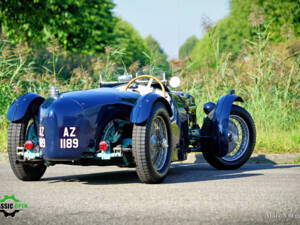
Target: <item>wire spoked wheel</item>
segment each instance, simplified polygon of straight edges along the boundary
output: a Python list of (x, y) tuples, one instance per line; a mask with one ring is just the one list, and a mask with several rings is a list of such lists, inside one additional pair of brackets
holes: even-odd
[(169, 115), (165, 107), (162, 103), (156, 103), (153, 107), (152, 111), (150, 116), (145, 124), (135, 124), (133, 128), (133, 134), (132, 139), (133, 155), (135, 160), (137, 173), (141, 181), (145, 183), (159, 183), (163, 181), (167, 174), (170, 166), (171, 158), (171, 148), (172, 144), (171, 139), (170, 124)]
[(226, 156), (222, 157), (223, 160), (228, 161), (233, 161), (238, 159), (242, 157), (245, 153), (249, 144), (250, 135), (249, 130), (247, 124), (243, 118), (237, 115), (230, 115), (228, 127), (229, 148), (229, 152)]
[(151, 130), (150, 150), (151, 154), (151, 158), (153, 165), (157, 171), (160, 171), (166, 163), (168, 150), (168, 133), (166, 125), (163, 118), (161, 116), (157, 116), (152, 123)]
[[(254, 149), (255, 144), (256, 140), (256, 131), (255, 127), (254, 122), (250, 114), (243, 108), (237, 105), (233, 105), (230, 113), (228, 125), (228, 153), (223, 157), (219, 157), (214, 154), (214, 146), (212, 140), (204, 141), (202, 148), (202, 152), (204, 157), (209, 164), (218, 169), (228, 170), (240, 168), (250, 157)], [(210, 119), (206, 119), (201, 130), (201, 134), (204, 136), (212, 136), (212, 123)]]

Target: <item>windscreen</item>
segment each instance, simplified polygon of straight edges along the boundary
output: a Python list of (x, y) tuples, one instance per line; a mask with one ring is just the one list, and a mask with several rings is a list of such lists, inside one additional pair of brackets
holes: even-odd
[[(141, 74), (132, 74), (126, 73), (128, 74), (118, 74), (106, 75), (101, 75), (100, 80), (101, 83), (126, 83), (133, 79), (134, 78), (138, 76), (146, 75), (150, 75), (152, 74), (147, 73)], [(165, 81), (166, 80), (165, 73), (160, 73), (160, 74), (151, 75), (153, 76), (157, 78), (161, 81)], [(138, 79), (137, 82), (144, 82), (149, 81), (149, 78), (140, 78), (142, 79)]]

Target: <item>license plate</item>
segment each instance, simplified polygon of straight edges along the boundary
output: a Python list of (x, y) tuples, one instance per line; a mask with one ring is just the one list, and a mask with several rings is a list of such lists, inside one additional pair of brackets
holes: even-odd
[(59, 128), (59, 141), (60, 149), (77, 149), (79, 146), (79, 127), (68, 126), (64, 126)]
[(44, 148), (46, 147), (45, 138), (45, 127), (41, 125), (39, 127), (39, 146), (40, 148)]

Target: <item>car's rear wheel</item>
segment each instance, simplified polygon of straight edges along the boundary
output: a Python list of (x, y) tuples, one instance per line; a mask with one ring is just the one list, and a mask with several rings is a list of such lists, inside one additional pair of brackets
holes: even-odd
[(170, 124), (169, 115), (165, 107), (162, 103), (156, 103), (153, 107), (150, 117), (146, 123), (142, 125), (135, 124), (133, 128), (133, 155), (136, 163), (136, 167), (137, 173), (141, 181), (145, 183), (159, 183), (163, 181), (167, 174), (170, 166), (171, 158), (171, 147), (172, 143), (170, 129)]
[[(18, 162), (17, 153), (17, 147), (24, 147), (24, 144), (28, 136), (28, 132), (32, 132), (34, 124), (37, 117), (33, 115), (26, 115), (23, 119), (17, 122), (11, 122), (9, 126), (8, 137), (8, 151), (10, 164), (13, 171), (16, 177), (21, 180), (26, 181), (34, 181), (38, 180), (42, 177), (46, 170), (46, 166), (42, 164), (26, 164)], [(37, 128), (35, 128), (36, 135), (37, 135)]]
[[(228, 143), (229, 152), (223, 157), (219, 157), (215, 156), (213, 152), (211, 140), (205, 141), (202, 146), (202, 152), (204, 157), (209, 164), (218, 169), (229, 170), (236, 169), (242, 166), (250, 157), (254, 149), (255, 144), (256, 140), (256, 134), (255, 125), (253, 120), (250, 114), (243, 108), (236, 105), (233, 105), (231, 110), (229, 120), (228, 129), (229, 145)], [(201, 130), (201, 134), (204, 136), (211, 136), (212, 122), (207, 117)]]

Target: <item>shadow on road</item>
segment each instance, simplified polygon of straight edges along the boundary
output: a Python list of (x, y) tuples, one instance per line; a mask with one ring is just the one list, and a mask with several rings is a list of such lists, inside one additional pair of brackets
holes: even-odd
[[(213, 180), (230, 179), (234, 179), (257, 176), (261, 176), (265, 174), (260, 170), (284, 168), (300, 167), (300, 165), (279, 165), (281, 166), (266, 164), (259, 164), (255, 165), (247, 164), (241, 168), (236, 170), (226, 170), (228, 171), (217, 170), (205, 163), (181, 163), (177, 164), (172, 164), (171, 168), (167, 177), (162, 184), (196, 182)], [(49, 183), (68, 182), (79, 182), (84, 184), (93, 185), (103, 185), (135, 183), (141, 183), (139, 180), (135, 170), (125, 170), (117, 171), (98, 173), (86, 174), (82, 174), (66, 176), (46, 177), (41, 180)]]
[[(267, 156), (263, 154), (259, 154), (261, 155), (253, 156), (249, 159), (248, 163), (253, 164), (276, 164), (276, 162), (275, 162), (270, 159), (266, 157)], [(203, 156), (202, 154), (196, 154), (195, 157), (196, 158), (194, 162), (195, 163), (206, 163), (206, 161)]]
[(66, 182), (80, 182), (85, 184), (96, 185), (100, 184), (103, 185), (119, 184), (132, 183), (139, 183), (139, 180), (135, 171), (133, 170), (125, 170), (127, 171), (122, 170), (124, 171), (119, 171), (105, 172), (82, 174), (66, 176), (48, 177), (40, 179), (43, 181), (48, 181), (49, 183)]

